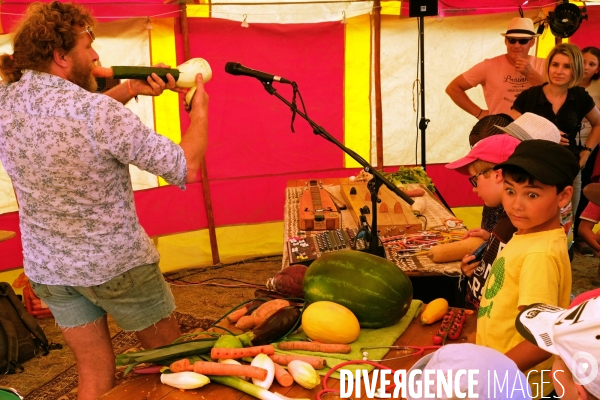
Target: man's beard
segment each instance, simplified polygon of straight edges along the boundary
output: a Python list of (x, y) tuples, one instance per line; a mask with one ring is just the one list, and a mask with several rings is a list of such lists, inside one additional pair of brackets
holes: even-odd
[(77, 60), (73, 66), (71, 71), (71, 75), (69, 80), (73, 83), (88, 91), (93, 93), (96, 92), (98, 86), (96, 81), (92, 73), (92, 69), (88, 67), (78, 60)]

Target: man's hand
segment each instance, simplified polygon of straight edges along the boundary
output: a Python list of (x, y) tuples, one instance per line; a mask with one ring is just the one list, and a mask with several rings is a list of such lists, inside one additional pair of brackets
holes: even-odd
[(530, 63), (528, 58), (521, 57), (517, 57), (515, 61), (515, 67), (516, 71), (520, 73), (526, 77), (534, 71), (533, 67)]
[[(153, 73), (151, 76), (147, 77), (146, 81), (142, 80), (132, 80), (131, 85), (133, 92), (137, 95), (159, 96), (163, 93), (165, 89), (173, 90), (173, 91), (181, 93), (183, 91), (179, 88), (176, 88), (176, 82), (174, 78), (171, 74), (167, 74), (167, 78), (168, 82), (165, 83), (157, 74)], [(169, 69), (171, 66), (161, 63), (157, 64), (152, 67)]]
[(190, 114), (190, 118), (199, 117), (205, 119), (207, 118), (209, 97), (204, 88), (204, 83), (203, 79), (202, 74), (198, 73), (196, 76), (196, 91), (189, 105), (189, 109), (186, 104), (186, 109)]

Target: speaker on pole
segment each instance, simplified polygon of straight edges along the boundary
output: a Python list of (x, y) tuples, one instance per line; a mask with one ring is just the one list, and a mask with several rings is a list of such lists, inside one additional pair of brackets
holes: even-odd
[(438, 0), (409, 0), (409, 17), (436, 16), (438, 15)]

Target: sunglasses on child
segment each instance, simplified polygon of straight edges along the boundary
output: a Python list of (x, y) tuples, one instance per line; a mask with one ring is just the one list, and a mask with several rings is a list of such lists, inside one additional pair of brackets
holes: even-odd
[(507, 39), (510, 44), (514, 44), (518, 42), (521, 45), (525, 45), (532, 39), (530, 38), (525, 38), (521, 39), (513, 38), (507, 38)]
[(489, 168), (474, 175), (468, 178), (470, 182), (473, 187), (477, 188), (477, 179), (479, 176), (484, 174), (493, 169), (491, 168)]

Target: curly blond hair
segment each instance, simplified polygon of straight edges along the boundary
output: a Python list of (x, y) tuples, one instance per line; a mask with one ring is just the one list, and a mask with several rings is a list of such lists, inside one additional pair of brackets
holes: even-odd
[(10, 83), (18, 81), (22, 75), (22, 70), (29, 69), (47, 73), (55, 50), (60, 49), (69, 52), (75, 47), (78, 37), (75, 27), (80, 27), (84, 30), (86, 26), (93, 26), (95, 21), (88, 10), (79, 4), (67, 4), (56, 1), (48, 4), (36, 2), (30, 5), (21, 21), (16, 28), (13, 40), (13, 47), (14, 51), (12, 55), (6, 54), (0, 55), (0, 75), (4, 81)]

